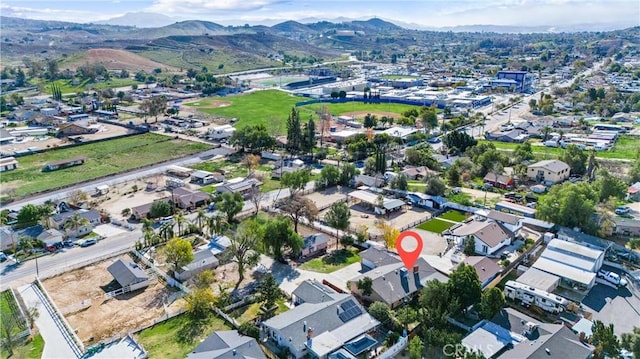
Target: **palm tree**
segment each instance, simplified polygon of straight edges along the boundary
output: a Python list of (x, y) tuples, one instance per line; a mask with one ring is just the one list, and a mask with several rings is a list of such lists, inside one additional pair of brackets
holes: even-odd
[(158, 232), (161, 237), (166, 240), (171, 239), (174, 235), (174, 229), (173, 231), (174, 224), (170, 222), (164, 224), (159, 228)]
[(64, 225), (64, 228), (68, 230), (69, 229), (73, 229), (73, 234), (74, 232), (77, 237), (77, 233), (80, 227), (85, 226), (89, 224), (89, 220), (85, 218), (80, 216), (77, 212), (67, 219)]
[(31, 254), (34, 247), (32, 238), (26, 237), (21, 237), (19, 240), (19, 246), (22, 252), (27, 255), (27, 256)]
[(542, 133), (543, 141), (545, 141), (547, 140), (549, 135), (551, 131), (551, 128), (549, 126), (545, 126), (541, 131)]
[(174, 219), (178, 229), (178, 234), (179, 236), (182, 235), (182, 225), (186, 223), (188, 221), (187, 220), (181, 212), (177, 212), (175, 216), (174, 215)]
[(204, 211), (200, 209), (201, 210), (198, 210), (196, 218), (194, 220), (195, 225), (197, 226), (200, 232), (201, 233), (202, 233), (204, 225), (205, 225), (207, 221), (207, 217)]
[(225, 229), (227, 224), (226, 219), (223, 213), (217, 212), (212, 216), (208, 218), (206, 223), (210, 236), (214, 236), (223, 233)]
[(142, 231), (145, 232), (152, 231), (153, 229), (152, 227), (153, 223), (150, 219), (146, 218), (145, 217), (142, 221)]

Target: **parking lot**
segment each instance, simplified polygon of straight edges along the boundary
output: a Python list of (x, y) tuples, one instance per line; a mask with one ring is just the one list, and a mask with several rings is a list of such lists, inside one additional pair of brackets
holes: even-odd
[(627, 333), (632, 332), (634, 326), (637, 327), (640, 322), (640, 293), (634, 288), (630, 284), (625, 288), (616, 289), (602, 284), (597, 284), (591, 290), (587, 296), (583, 299), (582, 303), (586, 311), (594, 313), (592, 320), (600, 320), (606, 324), (610, 323), (614, 324), (615, 333), (619, 336), (623, 333)]

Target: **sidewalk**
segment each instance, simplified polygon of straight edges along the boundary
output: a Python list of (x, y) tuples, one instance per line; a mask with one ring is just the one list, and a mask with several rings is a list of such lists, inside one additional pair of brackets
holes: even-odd
[(40, 315), (36, 318), (35, 322), (44, 340), (45, 344), (42, 358), (49, 359), (63, 359), (78, 358), (72, 347), (54, 319), (53, 314), (48, 311), (47, 307), (36, 292), (36, 289), (33, 284), (18, 288), (18, 290), (23, 299), (25, 304), (29, 309), (35, 307)]

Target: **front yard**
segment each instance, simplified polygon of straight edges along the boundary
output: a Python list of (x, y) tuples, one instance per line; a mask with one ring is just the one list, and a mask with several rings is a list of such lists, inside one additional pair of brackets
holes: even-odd
[(342, 249), (330, 253), (322, 257), (313, 259), (301, 265), (301, 269), (322, 273), (330, 273), (354, 263), (358, 263), (361, 259), (356, 249)]

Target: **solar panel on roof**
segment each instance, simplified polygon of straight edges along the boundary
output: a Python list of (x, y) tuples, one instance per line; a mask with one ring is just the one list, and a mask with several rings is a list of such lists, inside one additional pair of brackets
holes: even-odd
[(346, 301), (341, 304), (341, 308), (346, 311), (350, 309), (351, 308), (356, 307), (356, 304), (351, 300), (347, 300), (349, 301)]
[(362, 314), (362, 312), (360, 308), (354, 305), (347, 310), (339, 314), (339, 318), (344, 322), (346, 322)]

